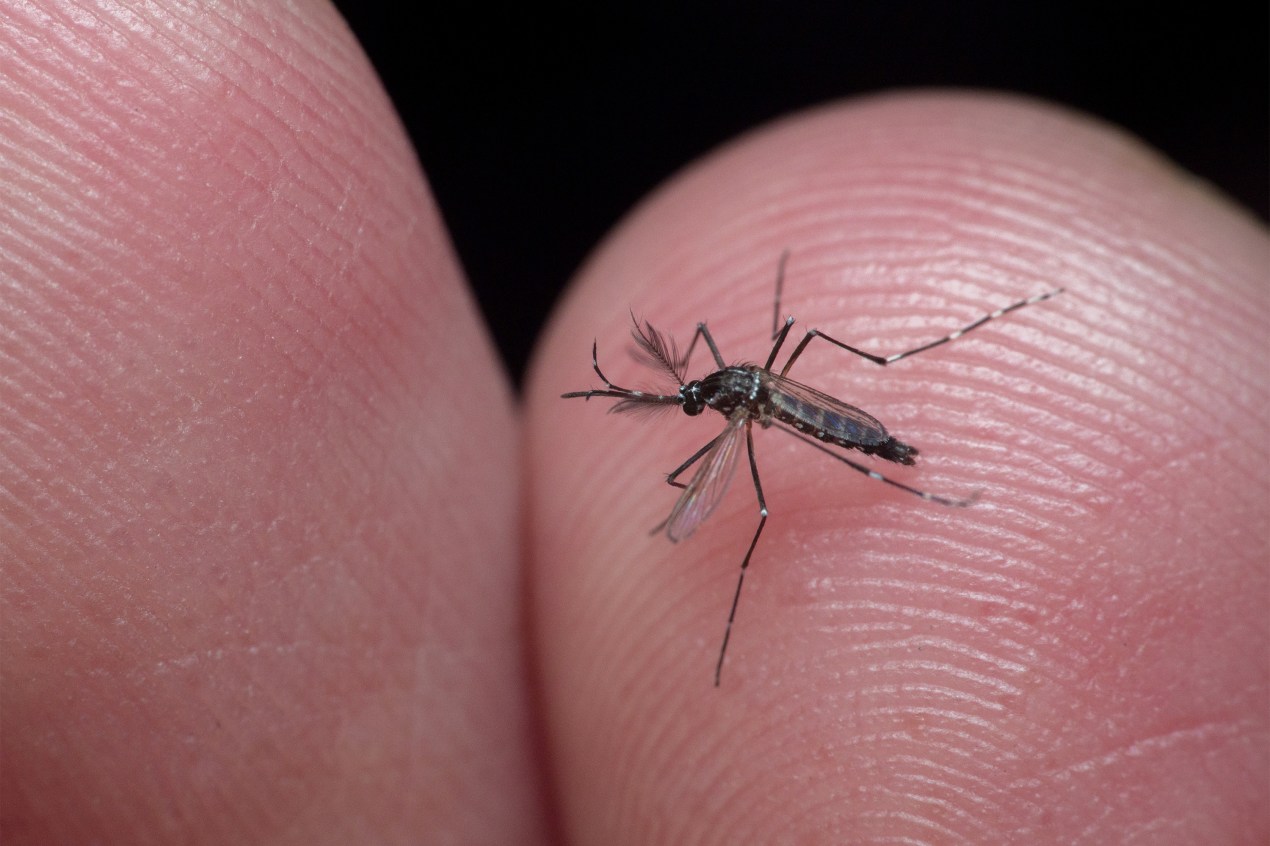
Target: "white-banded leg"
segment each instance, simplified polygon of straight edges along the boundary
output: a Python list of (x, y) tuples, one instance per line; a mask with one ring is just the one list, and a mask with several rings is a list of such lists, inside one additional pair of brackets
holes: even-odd
[(985, 315), (957, 330), (938, 339), (909, 350), (888, 356), (880, 356), (859, 349), (837, 340), (816, 329), (809, 330), (790, 356), (779, 374), (784, 377), (813, 338), (821, 338), (842, 349), (879, 365), (884, 366), (955, 340), (993, 320), (1024, 307), (1044, 301), (1062, 293), (1064, 289), (1059, 288), (1014, 303)]
[(747, 419), (745, 423), (747, 446), (753, 481), (759, 507), (760, 520), (742, 563), (722, 642), (716, 667), (715, 686), (719, 687), (723, 665), (742, 590), (745, 574), (768, 516), (768, 512), (758, 473), (753, 443), (751, 422)]
[(958, 499), (938, 495), (901, 483), (847, 457), (823, 444), (792, 429), (780, 426), (780, 430), (805, 442), (874, 480), (879, 481), (919, 497), (924, 500), (954, 507), (965, 507), (974, 503), (979, 497), (979, 492), (975, 492), (969, 497)]
[[(603, 383), (606, 388), (569, 392), (562, 394), (562, 398), (583, 398), (587, 400), (593, 397), (607, 397), (625, 400), (629, 402), (653, 405), (669, 405), (681, 403), (678, 395), (665, 395), (653, 394), (616, 385), (609, 380), (603, 373), (598, 364), (597, 343), (593, 340), (592, 357), (593, 370)], [(625, 404), (619, 402), (619, 407)]]

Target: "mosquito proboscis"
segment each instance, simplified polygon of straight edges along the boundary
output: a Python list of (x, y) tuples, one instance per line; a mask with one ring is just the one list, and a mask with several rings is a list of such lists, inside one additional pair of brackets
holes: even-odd
[[(609, 411), (620, 413), (678, 407), (688, 416), (698, 416), (708, 407), (727, 419), (725, 429), (667, 475), (667, 483), (682, 490), (669, 515), (652, 533), (664, 532), (673, 543), (688, 538), (714, 512), (729, 485), (739, 458), (742, 432), (759, 509), (759, 522), (743, 559), (716, 664), (714, 682), (718, 687), (746, 573), (768, 515), (754, 451), (752, 427), (756, 421), (763, 429), (775, 424), (866, 476), (934, 503), (952, 507), (972, 505), (978, 494), (959, 499), (933, 494), (889, 478), (829, 447), (848, 449), (901, 465), (914, 465), (918, 449), (891, 436), (881, 422), (866, 412), (790, 378), (788, 373), (812, 340), (817, 338), (883, 367), (957, 339), (995, 319), (1060, 294), (1062, 287), (1002, 307), (934, 341), (888, 356), (875, 355), (835, 339), (816, 329), (808, 330), (778, 372), (772, 367), (795, 322), (793, 316), (780, 321), (780, 305), (788, 251), (779, 260), (773, 313), (772, 346), (764, 365), (726, 365), (705, 322), (698, 323), (686, 353), (649, 323), (632, 319), (636, 355), (647, 365), (674, 379), (674, 392), (655, 393), (622, 387), (609, 381), (598, 365), (597, 343), (593, 341), (592, 366), (605, 388), (563, 393), (562, 398), (606, 397), (619, 400)], [(718, 369), (698, 380), (686, 380), (687, 366), (699, 340), (705, 341)], [(686, 485), (678, 478), (696, 463), (697, 469)]]

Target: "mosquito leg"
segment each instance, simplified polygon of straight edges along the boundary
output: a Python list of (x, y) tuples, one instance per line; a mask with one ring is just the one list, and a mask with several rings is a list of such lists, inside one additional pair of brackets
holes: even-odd
[(713, 338), (704, 322), (699, 322), (685, 357), (685, 361), (689, 360), (699, 338), (704, 338), (711, 352), (716, 364), (719, 369), (724, 369), (726, 365)]
[(715, 674), (715, 686), (719, 688), (722, 668), (741, 594), (745, 574), (768, 516), (768, 512), (758, 473), (752, 437), (752, 425), (748, 419), (746, 425), (747, 446), (753, 481), (759, 506), (760, 521), (742, 563), (721, 646)]
[[(720, 439), (730, 434), (729, 429), (725, 431), (698, 450), (688, 459), (668, 475), (666, 480), (669, 485), (682, 489), (686, 489), (688, 485), (678, 482), (677, 478), (710, 451)], [(663, 531), (674, 512), (650, 530), (649, 535), (656, 535)]]
[(776, 280), (773, 314), (773, 325), (772, 340), (775, 340), (779, 332), (780, 314), (780, 307), (783, 289), (783, 285), (786, 265), (790, 252), (787, 247), (781, 254), (778, 264), (778, 272)]
[(676, 481), (677, 477), (699, 460), (722, 438), (728, 434), (728, 430), (726, 430), (706, 444), (667, 476), (667, 483), (678, 488), (686, 488), (685, 484)]
[(979, 491), (961, 500), (930, 493), (891, 479), (849, 458), (811, 438), (788, 428), (778, 427), (782, 431), (805, 442), (874, 480), (882, 482), (919, 497), (924, 500), (954, 507), (967, 507), (979, 499)]
[[(581, 398), (588, 400), (593, 397), (605, 397), (619, 399), (629, 402), (654, 405), (666, 405), (679, 404), (682, 400), (676, 395), (660, 395), (647, 393), (622, 387), (611, 383), (599, 368), (596, 344), (593, 340), (592, 358), (594, 371), (604, 384), (606, 388), (562, 393), (561, 398)], [(620, 408), (624, 403), (620, 403), (614, 408)]]
[(773, 326), (772, 339), (774, 344), (763, 369), (770, 371), (778, 353), (786, 339), (791, 328), (795, 321), (792, 316), (787, 318), (782, 326), (779, 325), (779, 315), (785, 268), (790, 251), (786, 248), (779, 259), (773, 315)]
[(638, 393), (616, 385), (610, 382), (602, 372), (598, 365), (597, 342), (593, 340), (593, 353), (592, 358), (594, 371), (608, 389), (629, 393)]
[(985, 315), (957, 330), (945, 336), (912, 349), (885, 357), (866, 352), (839, 341), (816, 329), (809, 330), (786, 362), (779, 375), (785, 376), (813, 338), (820, 337), (838, 347), (879, 365), (884, 366), (955, 340), (989, 322), (1021, 308), (1038, 303), (1056, 296), (1065, 289), (1059, 288), (1014, 303)]
[(785, 324), (774, 337), (774, 344), (763, 369), (769, 372), (781, 347), (785, 341), (791, 328), (795, 321), (792, 316), (787, 318)]
[[(785, 249), (782, 253), (778, 263), (778, 271), (776, 283), (776, 292), (774, 304), (772, 340), (776, 340), (778, 335), (782, 333), (787, 334), (790, 326), (793, 322), (792, 318), (787, 321), (783, 330), (778, 327), (780, 305), (786, 264), (789, 256), (789, 250)], [(711, 352), (716, 364), (719, 369), (723, 369), (727, 366), (720, 353), (716, 344), (705, 323), (698, 324), (684, 360), (689, 360), (698, 340), (704, 337), (705, 341)], [(781, 340), (774, 349), (766, 369), (770, 369), (776, 353), (784, 339), (782, 334)]]

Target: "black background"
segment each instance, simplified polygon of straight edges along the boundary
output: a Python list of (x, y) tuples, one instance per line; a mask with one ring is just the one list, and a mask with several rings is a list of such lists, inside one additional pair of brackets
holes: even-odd
[(435, 10), (403, 3), (337, 2), (393, 100), (418, 153), (478, 300), (513, 378), (519, 381), (536, 337), (555, 298), (582, 260), (627, 209), (674, 171), (742, 131), (799, 108), (847, 96), (915, 86), (954, 86), (1008, 90), (1056, 101), (1120, 124), (1185, 167), (1214, 183), (1263, 220), (1270, 214), (1270, 18), (1265, 5), (1182, 4), (1185, 15), (1163, 6), (926, 2), (697, 5), (660, 14), (652, 9), (566, 12), (553, 8)]

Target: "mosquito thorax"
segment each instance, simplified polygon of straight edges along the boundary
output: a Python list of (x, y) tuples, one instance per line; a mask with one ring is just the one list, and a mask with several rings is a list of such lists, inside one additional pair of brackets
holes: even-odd
[(761, 380), (756, 368), (743, 365), (734, 365), (719, 370), (700, 380), (700, 396), (705, 405), (726, 416), (731, 415), (738, 407), (751, 405), (757, 401), (761, 386)]

